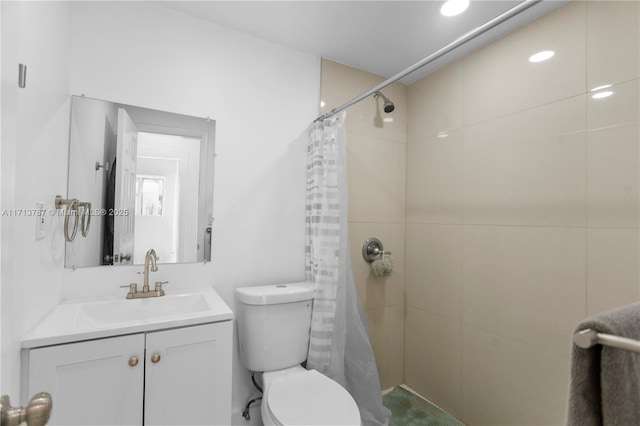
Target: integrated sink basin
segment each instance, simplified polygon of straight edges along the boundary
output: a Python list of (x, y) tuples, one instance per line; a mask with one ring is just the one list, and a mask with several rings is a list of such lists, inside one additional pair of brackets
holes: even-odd
[(121, 299), (82, 304), (81, 311), (90, 319), (99, 323), (110, 324), (123, 322), (142, 321), (151, 321), (185, 315), (196, 314), (208, 310), (210, 306), (202, 293), (193, 293), (189, 294), (170, 294), (160, 297), (141, 299)]
[(230, 320), (233, 316), (232, 312), (213, 288), (209, 288), (166, 292), (165, 296), (139, 299), (126, 299), (122, 297), (107, 297), (66, 301), (60, 304), (48, 315), (41, 320), (22, 340), (23, 349), (126, 334)]

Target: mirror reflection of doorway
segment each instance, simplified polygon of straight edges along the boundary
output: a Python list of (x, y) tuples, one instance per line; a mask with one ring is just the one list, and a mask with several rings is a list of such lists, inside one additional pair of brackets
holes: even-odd
[(134, 263), (144, 263), (145, 252), (150, 248), (155, 248), (159, 261), (166, 263), (171, 263), (181, 259), (192, 262), (197, 260), (197, 228), (199, 179), (198, 166), (200, 162), (200, 147), (201, 139), (192, 137), (157, 133), (138, 132), (137, 168), (136, 217), (134, 256)]

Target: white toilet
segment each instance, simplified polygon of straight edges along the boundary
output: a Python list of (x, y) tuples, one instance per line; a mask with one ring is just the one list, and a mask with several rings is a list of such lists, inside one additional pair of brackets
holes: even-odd
[(361, 426), (361, 421), (358, 408), (353, 398), (341, 385), (315, 370), (306, 370), (300, 364), (306, 360), (309, 342), (313, 289), (307, 282), (290, 284), (236, 288), (236, 294), (240, 362), (250, 371), (263, 373), (264, 390), (261, 408), (261, 412), (264, 425), (330, 425)]

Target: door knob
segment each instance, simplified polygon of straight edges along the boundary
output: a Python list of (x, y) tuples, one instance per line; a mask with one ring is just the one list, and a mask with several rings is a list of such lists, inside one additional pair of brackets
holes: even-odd
[(159, 354), (156, 353), (152, 355), (151, 358), (152, 363), (158, 363), (160, 361), (161, 357)]
[(34, 395), (26, 408), (22, 407), (12, 407), (8, 396), (4, 395), (1, 399), (1, 415), (0, 419), (3, 426), (17, 426), (22, 423), (26, 422), (28, 426), (45, 426), (50, 417), (52, 408), (52, 398), (50, 394), (46, 392), (41, 392)]
[(128, 364), (132, 367), (133, 367), (137, 366), (139, 361), (137, 357), (134, 356), (129, 359)]

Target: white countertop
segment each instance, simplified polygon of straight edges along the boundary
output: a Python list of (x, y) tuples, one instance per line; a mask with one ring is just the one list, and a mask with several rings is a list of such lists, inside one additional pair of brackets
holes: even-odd
[(57, 306), (53, 311), (42, 319), (22, 340), (22, 348), (32, 348), (142, 332), (231, 320), (234, 314), (214, 289), (209, 288), (175, 291), (166, 291), (166, 296), (127, 300), (123, 297), (106, 297), (65, 301)]

